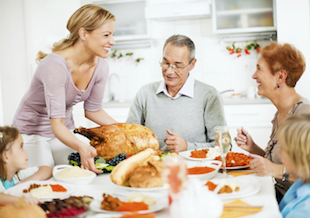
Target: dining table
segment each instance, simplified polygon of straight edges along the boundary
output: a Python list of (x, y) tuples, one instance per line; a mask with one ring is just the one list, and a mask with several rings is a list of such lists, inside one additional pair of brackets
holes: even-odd
[[(248, 175), (237, 176), (244, 180), (251, 179), (255, 184), (257, 191), (254, 193), (249, 195), (241, 196), (238, 199), (251, 205), (259, 205), (263, 208), (260, 212), (242, 217), (255, 218), (278, 218), (282, 217), (278, 207), (278, 204), (275, 195), (275, 190), (272, 177), (268, 176), (263, 177), (252, 174), (246, 174)], [(99, 202), (103, 199), (102, 194), (110, 194), (116, 197), (128, 196), (130, 193), (138, 191), (135, 189), (132, 190), (128, 187), (122, 187), (114, 184), (110, 179), (110, 174), (98, 174), (91, 184), (77, 186), (76, 190), (70, 195), (77, 196), (89, 196), (98, 202)], [(162, 209), (154, 212), (157, 218), (169, 218), (170, 214), (168, 200), (168, 188), (163, 188), (161, 189), (155, 189), (155, 191), (142, 191), (143, 195), (148, 195), (153, 197), (161, 202)], [(115, 214), (106, 213), (95, 211), (94, 212), (91, 207), (84, 217), (92, 218), (120, 217)], [(220, 172), (219, 172), (211, 179), (222, 179), (224, 175)], [(246, 172), (251, 173), (251, 170), (245, 169), (247, 170), (235, 170), (230, 172), (238, 173), (238, 172), (242, 173)], [(222, 199), (223, 204), (224, 204), (237, 199)], [(49, 181), (55, 181), (53, 177)], [(227, 176), (232, 178), (234, 176)]]

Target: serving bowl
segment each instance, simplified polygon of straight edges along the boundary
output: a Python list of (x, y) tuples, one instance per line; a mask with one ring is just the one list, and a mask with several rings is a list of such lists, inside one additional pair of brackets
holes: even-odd
[(90, 176), (82, 177), (64, 178), (58, 177), (56, 174), (61, 171), (67, 169), (65, 168), (70, 168), (74, 166), (68, 165), (58, 165), (53, 168), (53, 176), (56, 181), (61, 182), (77, 185), (86, 185), (92, 183), (95, 178), (96, 178), (96, 174), (93, 172), (88, 170), (82, 169), (81, 170), (85, 171), (93, 175)]
[(201, 174), (188, 174), (188, 177), (191, 178), (198, 178), (201, 180), (207, 180), (213, 178), (218, 172), (223, 162), (215, 160), (211, 160), (211, 161), (192, 162), (187, 162), (187, 168), (200, 167), (206, 167), (213, 168), (214, 170), (210, 172)]

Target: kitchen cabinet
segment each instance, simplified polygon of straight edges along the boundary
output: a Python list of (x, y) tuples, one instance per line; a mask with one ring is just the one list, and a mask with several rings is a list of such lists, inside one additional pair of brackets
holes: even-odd
[(166, 20), (185, 19), (194, 18), (211, 17), (211, 6), (209, 2), (207, 1), (189, 0), (185, 1), (180, 0), (176, 1), (167, 1), (149, 0), (148, 5), (145, 9), (146, 19)]
[(265, 149), (270, 138), (271, 130), (272, 130), (272, 126), (271, 122), (274, 117), (276, 110), (275, 105), (271, 104), (255, 104), (233, 105), (224, 105), (224, 109), (227, 123), (232, 140), (233, 151), (240, 152), (246, 152), (237, 146), (237, 145), (233, 139), (237, 134), (237, 129), (243, 127), (248, 131), (255, 143), (263, 149)]
[(213, 29), (214, 33), (220, 34), (235, 33), (263, 32), (272, 31), (276, 31), (275, 0), (213, 0), (212, 7), (213, 15), (212, 13)]
[(96, 4), (101, 6), (111, 12), (116, 18), (114, 38), (116, 42), (112, 49), (123, 49), (132, 48), (151, 47), (155, 45), (155, 40), (150, 37), (149, 32), (149, 21), (146, 19), (145, 14), (146, 0), (81, 0), (81, 5), (88, 4)]
[(90, 3), (97, 4), (110, 11), (116, 18), (115, 27), (115, 31), (114, 36), (116, 41), (120, 40), (139, 39), (148, 36), (148, 28), (147, 21), (145, 18), (145, 12), (146, 0), (81, 0), (81, 4), (86, 4)]

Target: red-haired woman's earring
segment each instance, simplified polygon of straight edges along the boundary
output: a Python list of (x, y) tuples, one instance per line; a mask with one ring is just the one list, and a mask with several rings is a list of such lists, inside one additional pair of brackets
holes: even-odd
[(280, 88), (280, 85), (278, 83), (277, 88)]

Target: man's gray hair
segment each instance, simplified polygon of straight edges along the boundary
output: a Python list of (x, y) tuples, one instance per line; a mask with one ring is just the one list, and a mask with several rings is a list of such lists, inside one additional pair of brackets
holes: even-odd
[(173, 35), (167, 39), (164, 45), (163, 49), (165, 49), (166, 45), (169, 43), (170, 43), (175, 46), (180, 47), (186, 46), (188, 49), (190, 55), (189, 56), (189, 61), (193, 60), (195, 57), (195, 46), (192, 40), (188, 37), (184, 35)]

